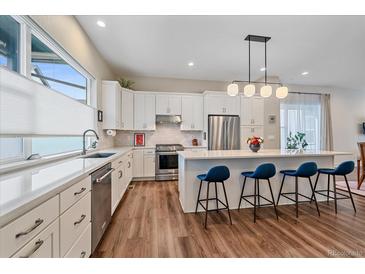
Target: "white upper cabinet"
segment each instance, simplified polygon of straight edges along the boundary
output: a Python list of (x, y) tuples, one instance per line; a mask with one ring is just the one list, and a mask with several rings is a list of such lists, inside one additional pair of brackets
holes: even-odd
[(156, 113), (155, 104), (155, 95), (150, 94), (136, 93), (134, 95), (134, 130), (154, 130), (156, 129), (155, 118)]
[(122, 89), (122, 106), (121, 104), (122, 112), (122, 122), (121, 126), (123, 130), (133, 130), (134, 124), (134, 99), (133, 92), (127, 89), (123, 88)]
[(121, 110), (122, 100), (122, 93), (121, 88), (118, 82), (114, 81), (102, 81), (102, 98), (103, 120), (103, 129), (122, 129), (122, 114)]
[(206, 114), (231, 115), (239, 115), (240, 103), (240, 101), (238, 97), (233, 97), (226, 95), (207, 94), (205, 97), (205, 102)]
[(202, 131), (203, 129), (203, 96), (182, 96), (181, 99), (181, 103), (182, 107), (181, 110), (182, 117), (181, 130), (189, 130)]
[(259, 97), (255, 97), (249, 98), (242, 96), (241, 97), (241, 112), (240, 117), (241, 125), (248, 126), (253, 126), (251, 125), (259, 126), (263, 126), (264, 124), (264, 99)]
[(102, 95), (103, 117), (103, 129), (131, 130), (133, 129), (133, 115), (134, 114), (133, 107), (133, 92), (127, 89), (121, 88), (120, 84), (116, 81), (103, 81), (102, 86)]
[(166, 94), (160, 94), (156, 96), (156, 114), (159, 115), (181, 115), (181, 96), (177, 95)]

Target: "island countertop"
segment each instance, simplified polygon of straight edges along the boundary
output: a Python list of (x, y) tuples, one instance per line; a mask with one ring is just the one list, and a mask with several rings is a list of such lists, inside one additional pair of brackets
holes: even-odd
[(262, 158), (271, 158), (302, 157), (325, 156), (352, 155), (351, 153), (345, 152), (327, 151), (317, 150), (299, 150), (277, 149), (263, 149), (258, 152), (253, 152), (249, 150), (207, 150), (185, 151), (178, 151), (178, 153), (183, 159), (188, 160), (198, 160), (221, 159), (239, 159)]

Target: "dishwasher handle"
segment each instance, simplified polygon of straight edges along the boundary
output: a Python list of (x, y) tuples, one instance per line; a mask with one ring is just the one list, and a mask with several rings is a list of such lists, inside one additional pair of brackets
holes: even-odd
[(108, 172), (101, 177), (96, 179), (96, 182), (99, 183), (100, 183), (109, 175), (116, 169), (112, 168), (111, 168)]

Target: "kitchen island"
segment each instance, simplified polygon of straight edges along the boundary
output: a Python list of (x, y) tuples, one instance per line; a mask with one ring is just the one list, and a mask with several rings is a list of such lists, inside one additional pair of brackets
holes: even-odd
[[(340, 155), (351, 155), (350, 153), (327, 151), (275, 150), (263, 149), (256, 153), (246, 150), (214, 150), (182, 151), (178, 152), (179, 156), (179, 179), (178, 184), (179, 194), (179, 198), (182, 208), (185, 213), (190, 213), (195, 211), (196, 202), (199, 188), (199, 181), (196, 176), (207, 172), (211, 167), (219, 165), (225, 165), (229, 168), (231, 175), (225, 184), (230, 208), (234, 209), (238, 208), (243, 181), (241, 174), (244, 171), (252, 171), (262, 163), (272, 163), (276, 166), (277, 174), (271, 179), (271, 183), (275, 199), (276, 200), (278, 195), (282, 176), (279, 171), (285, 169), (297, 169), (299, 165), (305, 162), (312, 161), (316, 162), (319, 168), (332, 168), (334, 165), (334, 157)], [(307, 179), (299, 178), (299, 192), (310, 197), (311, 192), (309, 183)], [(290, 192), (294, 191), (294, 178), (287, 178), (283, 188), (283, 192)], [(321, 175), (316, 189), (324, 189), (328, 186), (326, 176)], [(260, 186), (260, 194), (265, 197), (269, 197), (269, 191), (267, 183), (263, 182)], [(253, 194), (253, 188), (254, 184), (252, 179), (247, 179), (245, 194)], [(280, 204), (292, 204), (293, 202), (281, 196)], [(201, 197), (205, 197), (207, 183), (203, 184)], [(218, 196), (223, 198), (223, 190), (218, 185)], [(252, 207), (246, 202), (242, 201), (241, 208), (248, 207)], [(215, 209), (215, 201), (210, 201), (209, 208)], [(210, 197), (215, 197), (214, 188), (211, 188)], [(317, 195), (317, 200), (322, 201), (327, 198)], [(311, 179), (314, 185), (315, 177)], [(203, 211), (200, 206), (197, 211)]]

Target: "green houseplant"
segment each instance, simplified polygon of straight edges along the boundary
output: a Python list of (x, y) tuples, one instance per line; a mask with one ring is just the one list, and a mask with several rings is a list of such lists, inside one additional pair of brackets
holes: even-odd
[(291, 131), (288, 136), (287, 139), (287, 149), (305, 149), (308, 145), (307, 141), (305, 140), (305, 136), (306, 134), (301, 132), (297, 132), (294, 136)]
[(135, 82), (132, 81), (121, 77), (118, 80), (118, 81), (121, 86), (121, 87), (129, 89), (132, 89), (132, 87)]

